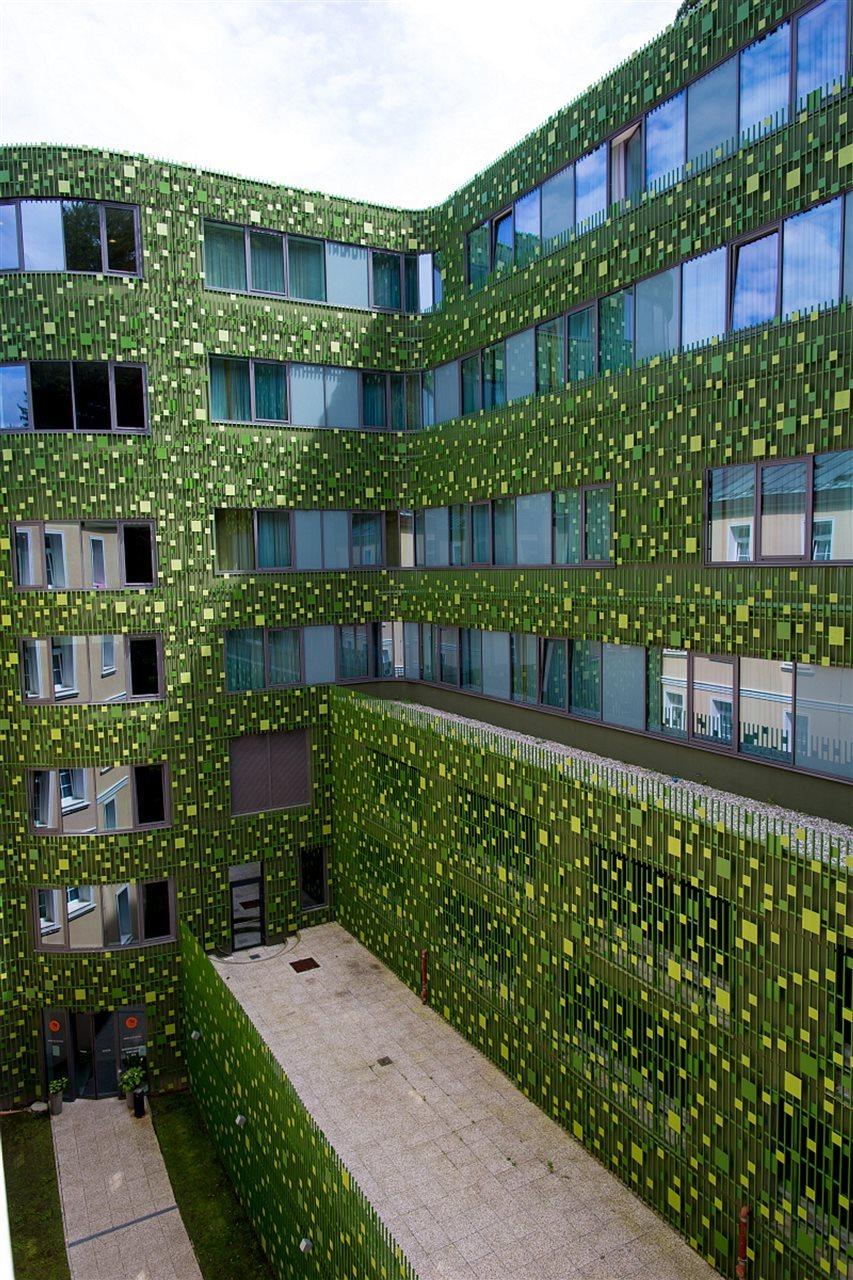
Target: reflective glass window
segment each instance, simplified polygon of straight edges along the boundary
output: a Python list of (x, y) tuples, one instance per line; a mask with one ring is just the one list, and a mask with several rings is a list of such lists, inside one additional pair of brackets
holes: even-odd
[(476, 564), (487, 564), (491, 562), (491, 507), (489, 502), (474, 504), (471, 508), (472, 540), (472, 562)]
[(793, 760), (793, 715), (792, 711), (793, 663), (783, 663), (754, 658), (742, 657), (739, 663), (739, 750), (743, 753), (760, 759), (788, 763)]
[(842, 82), (845, 75), (847, 47), (847, 0), (823, 0), (823, 2), (800, 17), (797, 23), (796, 102), (800, 103), (815, 90), (825, 90)]
[(695, 655), (692, 664), (692, 736), (722, 746), (731, 746), (733, 741), (734, 664), (731, 660)]
[(638, 361), (678, 350), (679, 341), (680, 267), (675, 267), (637, 283), (635, 294), (636, 357)]
[(668, 185), (677, 180), (686, 157), (686, 94), (682, 91), (664, 102), (648, 114), (645, 121), (646, 184), (650, 188), (656, 184)]
[(515, 498), (496, 499), (493, 503), (493, 564), (498, 565), (511, 565), (515, 563)]
[(754, 558), (755, 468), (747, 465), (716, 468), (709, 473), (708, 516), (708, 544), (710, 560), (715, 563), (749, 562)]
[(538, 695), (538, 661), (537, 652), (538, 644), (536, 636), (524, 633), (512, 633), (510, 639), (511, 677), (511, 697), (513, 701), (531, 704), (536, 704)]
[(853, 669), (806, 665), (798, 662), (796, 672), (796, 688), (795, 763), (801, 767), (853, 782)]
[(449, 514), (448, 507), (427, 508), (424, 512), (424, 563), (428, 566), (442, 567), (449, 565)]
[(368, 275), (368, 249), (357, 246), (326, 242), (325, 251), (327, 301), (331, 304), (355, 307), (367, 309), (369, 304)]
[(688, 656), (685, 650), (653, 648), (647, 651), (647, 726), (650, 731), (681, 739), (687, 737), (687, 676)]
[(540, 189), (537, 187), (515, 203), (515, 260), (518, 265), (524, 266), (539, 256), (541, 249), (541, 233), (540, 229), (541, 209)]
[(335, 677), (335, 628), (330, 626), (305, 627), (304, 644), (305, 682), (309, 684), (322, 684), (334, 682)]
[(738, 57), (730, 58), (710, 72), (690, 84), (687, 90), (687, 158), (693, 160), (713, 153), (720, 147), (733, 142), (738, 132)]
[(482, 636), (483, 691), (488, 696), (509, 700), (510, 696), (510, 637), (508, 632), (483, 631)]
[(542, 674), (541, 701), (543, 705), (565, 710), (567, 706), (568, 683), (567, 678), (567, 641), (563, 639), (544, 639), (542, 647)]
[(111, 424), (111, 413), (109, 369), (107, 362), (93, 361), (91, 362), (74, 362), (73, 369), (75, 423), (77, 430), (94, 432), (110, 430)]
[(374, 567), (383, 564), (382, 531), (382, 516), (378, 513), (354, 512), (352, 516), (352, 567)]
[(64, 270), (65, 258), (61, 206), (59, 201), (22, 201), (20, 207), (24, 253), (24, 269), (29, 270)]
[(495, 218), (493, 225), (493, 269), (497, 272), (505, 271), (513, 264), (514, 252), (513, 215), (511, 210)]
[(17, 431), (29, 429), (30, 424), (28, 384), (27, 386), (27, 370), (25, 364), (0, 365), (0, 431)]
[(600, 218), (606, 209), (607, 201), (607, 146), (603, 145), (576, 162), (575, 175), (576, 225), (581, 228)]
[(760, 545), (762, 558), (775, 557), (798, 558), (805, 555), (806, 479), (806, 464), (801, 462), (761, 466), (760, 506)]
[(288, 235), (287, 239), (289, 291), (291, 297), (307, 300), (322, 301), (326, 299), (325, 255), (322, 241)]
[(596, 367), (595, 338), (595, 307), (591, 306), (570, 313), (567, 319), (568, 327), (568, 382), (581, 381), (594, 376)]
[(470, 232), (468, 236), (468, 282), (475, 287), (483, 286), (488, 278), (490, 267), (490, 252), (489, 247), (490, 227), (489, 223), (485, 223)]
[(600, 642), (587, 640), (569, 641), (570, 653), (569, 708), (571, 714), (595, 718), (600, 717), (600, 672), (601, 650)]
[(603, 487), (585, 489), (584, 496), (584, 558), (588, 561), (609, 561), (611, 557), (611, 489)]
[(285, 292), (284, 253), (284, 241), (282, 236), (276, 233), (264, 231), (251, 231), (249, 237), (251, 276), (251, 286), (254, 291), (282, 296)]
[(484, 349), (482, 353), (482, 386), (483, 408), (490, 409), (506, 404), (506, 388), (505, 345), (502, 341)]
[(363, 420), (364, 427), (385, 428), (387, 424), (386, 381), (385, 374), (364, 372), (362, 376)]
[(306, 426), (321, 427), (325, 426), (325, 409), (324, 372), (322, 366), (293, 363), (290, 367), (291, 419), (296, 424)]
[(812, 560), (823, 562), (853, 560), (853, 450), (845, 450), (816, 456), (814, 464), (812, 544)]
[(18, 238), (18, 217), (17, 206), (13, 203), (0, 203), (0, 271), (14, 270), (20, 267), (20, 260)]
[(468, 564), (469, 548), (468, 534), (469, 530), (469, 508), (467, 504), (454, 504), (449, 508), (450, 518), (450, 564), (456, 566)]
[(614, 374), (632, 367), (634, 347), (634, 298), (633, 289), (627, 289), (602, 299), (599, 304), (599, 371)]
[(373, 250), (371, 256), (373, 295), (373, 304), (376, 308), (399, 311), (402, 307), (400, 258), (398, 254)]
[(66, 267), (68, 271), (100, 272), (102, 268), (102, 255), (100, 221), (100, 206), (94, 203), (83, 201), (63, 201), (62, 206), (62, 217)]
[(263, 635), (262, 628), (246, 628), (225, 631), (225, 662), (226, 688), (228, 692), (248, 691), (262, 689), (265, 684)]
[(574, 225), (574, 166), (570, 165), (548, 179), (541, 187), (541, 214), (543, 246), (546, 253), (552, 251), (565, 241)]
[(66, 361), (34, 361), (30, 367), (33, 419), (34, 426), (41, 430), (71, 430), (74, 425), (72, 390), (72, 365)]
[(726, 327), (726, 307), (727, 291), (726, 268), (726, 248), (721, 248), (685, 262), (682, 267), (681, 345), (684, 350), (724, 334)]
[(643, 730), (645, 726), (645, 649), (639, 646), (604, 644), (602, 648), (602, 717), (605, 723), (627, 728)]
[(452, 361), (436, 368), (434, 372), (435, 412), (434, 420), (437, 425), (460, 416), (460, 389), (459, 366), (457, 361)]
[(563, 342), (563, 319), (556, 319), (537, 326), (536, 331), (536, 390), (538, 394), (546, 394), (558, 391), (565, 384)]
[[(530, 328), (506, 339), (506, 380), (505, 399), (511, 401), (534, 394), (536, 390), (536, 329)], [(494, 403), (504, 403), (501, 399)]]
[[(350, 567), (350, 545), (349, 516), (346, 510), (324, 510), (322, 515), (323, 567), (327, 569), (346, 569)], [(369, 521), (374, 517), (375, 513), (361, 513), (367, 515), (368, 523), (364, 526), (363, 535), (370, 545), (372, 538)]]
[(841, 266), (841, 222), (842, 204), (841, 197), (784, 220), (783, 229), (782, 260), (782, 315), (836, 303), (839, 297)]
[(482, 667), (482, 632), (476, 629), (464, 628), (461, 631), (461, 653), (460, 657), (461, 669), (461, 688), (482, 691), (483, 672)]
[(356, 370), (326, 367), (324, 371), (326, 426), (338, 428), (357, 428), (360, 423), (359, 388), (359, 376)]
[(106, 205), (104, 212), (106, 244), (107, 269), (112, 272), (123, 273), (137, 273), (140, 269), (136, 232), (136, 218), (134, 208)]
[(453, 685), (458, 685), (459, 679), (458, 633), (456, 628), (449, 628), (441, 627), (439, 631), (439, 670), (438, 677), (440, 682)]
[(580, 535), (581, 513), (581, 495), (579, 490), (556, 491), (553, 496), (554, 504), (554, 562), (559, 565), (578, 564), (581, 560), (581, 539)]
[(269, 631), (268, 638), (269, 668), (269, 685), (274, 686), (283, 686), (297, 684), (301, 681), (300, 636), (298, 628), (277, 628)]
[(778, 255), (778, 232), (773, 232), (756, 240), (736, 246), (733, 251), (735, 258), (734, 288), (732, 306), (732, 328), (736, 330), (770, 320), (776, 315)]
[(789, 97), (791, 29), (790, 23), (784, 23), (778, 29), (744, 49), (740, 55), (740, 82), (739, 127), (741, 133), (751, 132), (758, 135), (785, 123), (788, 116)]
[(542, 493), (516, 498), (516, 563), (523, 565), (542, 565), (551, 564), (551, 493)]
[(467, 414), (475, 412), (481, 408), (480, 387), (480, 361), (479, 354), (475, 353), (461, 361), (462, 405), (462, 413)]

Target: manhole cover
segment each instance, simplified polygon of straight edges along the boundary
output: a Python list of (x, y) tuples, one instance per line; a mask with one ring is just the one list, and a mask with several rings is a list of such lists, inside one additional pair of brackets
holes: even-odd
[(390, 1057), (384, 1056), (377, 1059), (377, 1065), (384, 1066), (391, 1065), (393, 1061)]
[(291, 967), (295, 972), (300, 973), (319, 968), (319, 963), (311, 957), (307, 957), (296, 961), (290, 962)]

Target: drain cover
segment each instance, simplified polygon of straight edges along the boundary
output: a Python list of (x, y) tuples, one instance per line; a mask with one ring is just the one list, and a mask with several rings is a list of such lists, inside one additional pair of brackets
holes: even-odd
[(249, 959), (257, 959), (262, 957), (258, 951), (254, 953), (249, 953)]
[(290, 962), (291, 967), (295, 972), (300, 973), (319, 968), (319, 963), (311, 957), (307, 957), (296, 961)]
[(384, 1066), (391, 1065), (393, 1061), (390, 1057), (384, 1056), (377, 1059), (377, 1065)]

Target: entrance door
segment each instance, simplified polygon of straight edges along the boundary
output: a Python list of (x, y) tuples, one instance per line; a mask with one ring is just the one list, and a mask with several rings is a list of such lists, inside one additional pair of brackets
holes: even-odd
[(229, 875), (231, 899), (231, 921), (232, 951), (263, 945), (265, 936), (264, 922), (263, 881), (262, 864), (258, 861), (230, 868)]
[(83, 1013), (58, 1010), (46, 1010), (44, 1016), (46, 1063), (48, 1081), (66, 1074), (69, 1080), (68, 1096), (93, 1099), (117, 1095), (118, 1079), (120, 1069), (119, 1042), (115, 1012)]

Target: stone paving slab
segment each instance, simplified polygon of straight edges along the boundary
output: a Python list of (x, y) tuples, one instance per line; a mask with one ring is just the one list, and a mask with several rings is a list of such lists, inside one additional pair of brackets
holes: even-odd
[(51, 1117), (51, 1122), (67, 1250), (72, 1280), (203, 1280), (175, 1199), (149, 1114), (138, 1120), (120, 1099), (80, 1100), (64, 1104), (61, 1115)]
[[(294, 948), (256, 948), (258, 957), (213, 961), (283, 1067), (302, 1100), (423, 1280), (616, 1280), (654, 1276), (656, 1280), (714, 1280), (716, 1273), (659, 1217), (513, 1086), (505, 1076), (337, 924), (305, 929)], [(321, 967), (297, 975), (290, 962), (311, 955)]]

